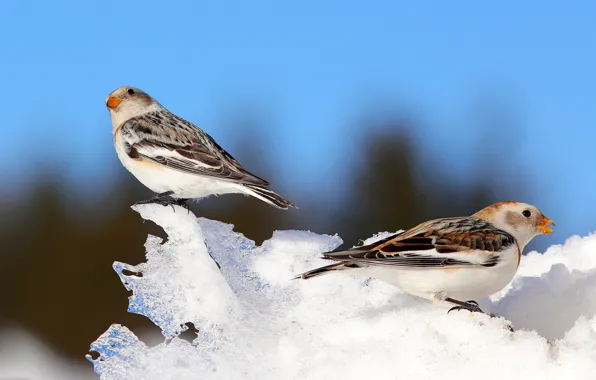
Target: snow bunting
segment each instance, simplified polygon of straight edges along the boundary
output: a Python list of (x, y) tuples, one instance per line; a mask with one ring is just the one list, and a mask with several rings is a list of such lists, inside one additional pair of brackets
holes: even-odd
[(324, 253), (322, 258), (339, 262), (306, 272), (296, 278), (308, 279), (335, 271), (342, 271), (383, 280), (410, 294), (427, 299), (445, 301), (457, 305), (448, 311), (463, 309), (475, 312), (483, 312), (473, 300), (486, 297), (504, 288), (512, 279), (518, 267), (524, 247), (537, 235), (551, 233), (553, 222), (534, 206), (518, 202), (500, 202), (487, 207), (468, 217), (443, 218), (425, 222), (413, 228), (365, 246), (356, 247), (346, 251)]
[[(119, 158), (124, 166), (142, 183), (157, 194), (154, 198), (139, 203), (179, 204), (184, 206), (188, 199), (231, 193), (240, 193), (253, 196), (280, 209), (295, 207), (291, 203), (272, 191), (265, 188), (269, 183), (245, 170), (235, 159), (217, 144), (213, 138), (193, 124), (173, 114), (145, 92), (137, 88), (125, 86), (117, 89), (107, 96), (106, 103), (111, 116), (115, 147)], [(167, 196), (173, 198), (168, 201)]]

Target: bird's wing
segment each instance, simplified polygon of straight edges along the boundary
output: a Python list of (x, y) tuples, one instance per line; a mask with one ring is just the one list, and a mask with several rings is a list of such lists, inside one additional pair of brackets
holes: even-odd
[(164, 115), (160, 113), (151, 113), (128, 120), (119, 130), (125, 145), (125, 149), (131, 158), (137, 156), (179, 171), (191, 174), (213, 177), (222, 180), (260, 186), (268, 186), (268, 182), (252, 174), (245, 169), (210, 136), (194, 125), (170, 113)]
[(354, 248), (346, 251), (325, 253), (323, 258), (339, 261), (358, 263), (404, 267), (443, 267), (477, 265), (488, 267), (496, 266), (501, 258), (501, 254), (515, 244), (513, 236), (482, 219), (475, 217), (437, 219), (421, 224), (405, 232), (393, 235), (369, 245)]

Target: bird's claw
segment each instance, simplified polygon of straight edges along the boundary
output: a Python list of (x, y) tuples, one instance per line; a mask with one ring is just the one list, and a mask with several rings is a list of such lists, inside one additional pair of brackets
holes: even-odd
[[(471, 300), (464, 303), (463, 303), (448, 310), (447, 314), (448, 314), (452, 311), (465, 310), (469, 311), (473, 313), (476, 312), (485, 314), (492, 318), (499, 317), (495, 314), (493, 313), (489, 313), (491, 314), (485, 312), (481, 309), (476, 301)], [(507, 324), (503, 327), (506, 327), (509, 332), (513, 332), (515, 331), (511, 325)]]
[(187, 202), (188, 199), (184, 199), (180, 198), (178, 200), (177, 198), (175, 204), (187, 210), (187, 213), (190, 214), (190, 210), (189, 206)]
[(478, 305), (476, 302), (472, 301), (468, 301), (465, 305), (461, 305), (453, 307), (447, 311), (450, 313), (451, 311), (466, 310), (467, 310), (471, 312), (485, 313)]

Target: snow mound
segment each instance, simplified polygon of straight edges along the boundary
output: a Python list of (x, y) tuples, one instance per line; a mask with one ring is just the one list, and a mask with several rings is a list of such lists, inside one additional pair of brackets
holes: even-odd
[(139, 207), (138, 210), (143, 218), (152, 220), (164, 228), (168, 236), (168, 241), (162, 245), (161, 238), (150, 236), (146, 242), (147, 262), (134, 266), (116, 261), (113, 266), (127, 290), (134, 292), (130, 299), (129, 311), (145, 315), (161, 328), (166, 338), (173, 338), (186, 329), (185, 323), (194, 322), (205, 330), (215, 333), (220, 326), (230, 322), (236, 299), (231, 289), (223, 277), (217, 265), (209, 255), (209, 251), (203, 242), (201, 229), (194, 216), (185, 211), (174, 213), (172, 207)]
[[(522, 259), (522, 264), (512, 284), (500, 293), (480, 302), (483, 309), (503, 316), (495, 318), (463, 311), (446, 314), (450, 306), (415, 298), (379, 281), (337, 273), (310, 280), (290, 280), (294, 275), (329, 262), (319, 259), (319, 253), (333, 249), (342, 243), (339, 237), (300, 231), (276, 231), (271, 239), (258, 246), (233, 230), (233, 226), (205, 219), (197, 219), (181, 208), (144, 205), (135, 208), (142, 216), (162, 226), (168, 234), (168, 240), (163, 246), (158, 238), (150, 236), (147, 241), (147, 262), (134, 266), (115, 262), (114, 268), (127, 289), (132, 290), (129, 311), (145, 315), (163, 330), (164, 342), (150, 348), (124, 326), (113, 325), (90, 347), (100, 355), (97, 359), (88, 358), (102, 379), (331, 379), (478, 379), (593, 379), (596, 375), (596, 236), (570, 238), (564, 245), (550, 247), (545, 254), (531, 253)], [(176, 336), (191, 322), (198, 331), (192, 343)], [(517, 330), (512, 333), (507, 328), (509, 323)], [(383, 238), (384, 233), (368, 240)]]

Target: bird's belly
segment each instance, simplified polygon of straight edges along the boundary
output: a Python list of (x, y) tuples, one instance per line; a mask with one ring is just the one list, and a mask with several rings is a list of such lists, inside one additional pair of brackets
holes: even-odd
[(173, 192), (172, 196), (178, 198), (202, 198), (211, 195), (227, 194), (228, 193), (241, 192), (238, 185), (208, 177), (190, 174), (170, 169), (162, 165), (146, 160), (136, 160), (131, 158), (125, 153), (119, 154), (120, 159), (124, 167), (129, 171), (144, 185), (156, 193)]
[(510, 282), (517, 268), (517, 261), (512, 261), (501, 266), (491, 268), (478, 266), (432, 269), (371, 267), (363, 268), (363, 275), (373, 277), (398, 287), (402, 290), (413, 295), (429, 299), (435, 299), (439, 297), (448, 297), (464, 301), (484, 298), (501, 290)]

